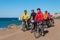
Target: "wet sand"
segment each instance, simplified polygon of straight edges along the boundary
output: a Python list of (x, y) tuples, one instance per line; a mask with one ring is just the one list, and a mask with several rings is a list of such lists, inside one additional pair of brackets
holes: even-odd
[(30, 31), (23, 32), (21, 29), (21, 26), (19, 26), (19, 28), (14, 29), (10, 29), (0, 30), (0, 40), (60, 40), (60, 21), (59, 20), (55, 20), (55, 26), (47, 29), (45, 30), (48, 30), (48, 34), (47, 32), (44, 37), (42, 35), (41, 37), (36, 39), (34, 36), (34, 33), (30, 33)]

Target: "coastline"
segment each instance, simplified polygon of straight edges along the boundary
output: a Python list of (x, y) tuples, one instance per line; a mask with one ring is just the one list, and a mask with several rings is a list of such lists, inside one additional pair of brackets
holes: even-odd
[[(49, 32), (43, 37), (41, 37), (37, 39), (35, 38), (33, 33), (30, 33), (30, 31), (23, 32), (21, 29), (22, 25), (20, 25), (16, 28), (12, 29), (8, 29), (8, 28), (4, 30), (0, 30), (0, 40), (60, 40), (59, 36), (60, 38), (60, 32), (59, 34), (60, 30), (60, 24), (59, 20), (55, 20), (55, 26), (47, 29)], [(58, 36), (58, 37), (57, 38), (57, 36)]]
[(10, 29), (8, 28), (0, 30), (0, 36), (3, 35), (4, 35), (16, 32), (16, 31), (21, 29), (21, 25), (17, 26), (16, 28)]

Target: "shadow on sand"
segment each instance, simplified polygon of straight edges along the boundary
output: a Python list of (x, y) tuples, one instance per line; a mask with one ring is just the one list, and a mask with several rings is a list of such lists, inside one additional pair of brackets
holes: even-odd
[(55, 26), (56, 25), (52, 25), (47, 28), (50, 28)]
[(44, 36), (50, 31), (46, 30), (44, 32)]

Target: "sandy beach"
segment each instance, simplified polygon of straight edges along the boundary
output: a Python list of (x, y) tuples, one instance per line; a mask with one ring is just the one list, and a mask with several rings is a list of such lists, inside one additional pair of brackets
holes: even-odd
[(48, 34), (47, 32), (44, 37), (42, 35), (41, 37), (36, 39), (34, 36), (34, 33), (30, 33), (30, 31), (23, 32), (21, 29), (21, 27), (22, 25), (17, 28), (13, 29), (10, 29), (0, 30), (0, 40), (60, 40), (60, 21), (59, 20), (55, 20), (55, 26), (47, 29), (45, 30), (48, 30)]

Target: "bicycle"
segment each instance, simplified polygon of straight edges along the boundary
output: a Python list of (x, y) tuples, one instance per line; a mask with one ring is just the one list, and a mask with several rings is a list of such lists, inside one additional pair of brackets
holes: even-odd
[(42, 24), (43, 23), (38, 21), (37, 23), (37, 27), (36, 25), (34, 33), (35, 38), (37, 38), (43, 35), (44, 35), (44, 28)]
[(22, 29), (24, 33), (27, 29), (28, 31), (28, 24), (27, 20), (24, 20), (22, 24), (23, 24)]
[(31, 24), (30, 22), (31, 28), (31, 34), (34, 28), (34, 21), (32, 16), (30, 20)]

